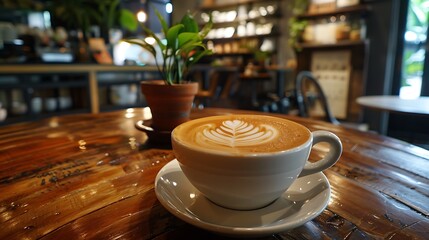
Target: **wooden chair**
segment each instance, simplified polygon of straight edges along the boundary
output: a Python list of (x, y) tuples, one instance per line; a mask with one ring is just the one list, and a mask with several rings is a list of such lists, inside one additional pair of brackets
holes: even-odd
[[(322, 119), (333, 124), (364, 131), (368, 130), (368, 126), (366, 124), (345, 122), (340, 122), (333, 114), (329, 106), (326, 95), (317, 79), (313, 75), (310, 71), (302, 71), (297, 74), (295, 85), (296, 87), (295, 93), (296, 99), (296, 103), (298, 108), (299, 116), (303, 117), (307, 117), (318, 118), (310, 115), (310, 106), (315, 104), (310, 104), (310, 99), (312, 98), (314, 102), (318, 101), (320, 103), (324, 113)], [(308, 90), (310, 86), (313, 86), (316, 94), (312, 96), (309, 96)]]
[(200, 108), (222, 104), (226, 104), (229, 98), (232, 93), (234, 86), (238, 79), (239, 75), (238, 68), (232, 67), (213, 67), (209, 70), (208, 79), (208, 89), (201, 88), (195, 97), (194, 105)]

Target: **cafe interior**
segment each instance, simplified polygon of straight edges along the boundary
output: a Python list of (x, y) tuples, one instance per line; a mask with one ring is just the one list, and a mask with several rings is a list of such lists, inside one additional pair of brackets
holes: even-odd
[[(401, 1), (361, 1), (355, 0), (327, 1), (200, 1), (126, 0), (116, 5), (117, 12), (125, 10), (136, 18), (137, 22), (109, 19), (100, 7), (100, 16), (108, 20), (90, 19), (91, 11), (83, 4), (73, 4), (69, 1), (2, 1), (1, 20), (0, 124), (4, 126), (20, 122), (31, 121), (61, 115), (122, 109), (146, 106), (145, 98), (139, 89), (139, 81), (156, 78), (156, 73), (150, 69), (156, 63), (145, 50), (122, 40), (129, 38), (145, 37), (140, 24), (161, 33), (161, 27), (157, 20), (156, 11), (164, 15), (169, 23), (177, 23), (185, 12), (191, 11), (200, 24), (209, 21), (210, 13), (214, 25), (204, 41), (213, 54), (202, 59), (189, 72), (187, 78), (200, 83), (200, 91), (195, 98), (194, 107), (218, 107), (243, 109), (322, 118), (326, 115), (325, 106), (331, 113), (327, 121), (338, 121), (350, 127), (371, 131), (397, 138), (427, 148), (429, 140), (427, 105), (416, 102), (403, 103), (411, 106), (409, 113), (403, 114), (399, 109), (388, 109), (378, 106), (366, 106), (357, 100), (364, 96), (397, 96), (401, 99), (415, 99), (429, 95), (426, 52), (427, 46), (427, 2)], [(312, 84), (296, 79), (301, 71), (308, 71), (316, 80), (326, 98), (324, 103)], [(92, 89), (88, 87), (90, 64), (105, 68), (92, 71), (96, 76), (96, 88)], [(128, 66), (110, 70), (107, 66)], [(402, 103), (386, 103), (389, 107)], [(383, 102), (383, 98), (368, 101)], [(70, 13), (60, 12), (68, 8)]]
[[(353, 239), (426, 239), (429, 233), (429, 70), (428, 43), (429, 0), (96, 0), (0, 0), (0, 239), (232, 239)], [(213, 170), (208, 164), (214, 151), (209, 142), (201, 153), (190, 154), (195, 146), (179, 147), (180, 141), (172, 142), (173, 130), (178, 124), (203, 117), (236, 115), (250, 115), (259, 122), (274, 116), (279, 121), (291, 120), (304, 126), (312, 140), (306, 164), (331, 158), (331, 163), (318, 172), (299, 177), (275, 200), (256, 207), (244, 207), (245, 202), (236, 202), (230, 208), (212, 201), (193, 186), (197, 178), (208, 192), (236, 185), (235, 196), (249, 189), (268, 190), (264, 182), (285, 169), (271, 166), (268, 157), (288, 156), (305, 148), (297, 147), (276, 153), (252, 154), (239, 157), (217, 152), (221, 170)], [(181, 104), (182, 98), (170, 99), (171, 91), (161, 97), (161, 89), (150, 92), (143, 87), (152, 81), (171, 78), (165, 70), (176, 69), (181, 81), (176, 87), (198, 83), (189, 103)], [(250, 158), (241, 169), (224, 159)], [(189, 175), (183, 169), (193, 164), (203, 172)], [(239, 178), (252, 164), (259, 170), (250, 176)], [(167, 102), (166, 106), (158, 110), (153, 102)], [(180, 161), (187, 154), (191, 155), (188, 166)], [(179, 122), (173, 122), (170, 112), (179, 117)], [(166, 46), (184, 48), (171, 52)], [(252, 160), (261, 156), (264, 165)], [(161, 129), (161, 123), (175, 125)], [(186, 107), (189, 112), (178, 112)]]

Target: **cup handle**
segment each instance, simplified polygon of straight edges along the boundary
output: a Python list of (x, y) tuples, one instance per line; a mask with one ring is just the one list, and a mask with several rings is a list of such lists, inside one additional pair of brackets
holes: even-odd
[(330, 167), (336, 163), (340, 157), (342, 152), (342, 144), (340, 139), (334, 134), (330, 132), (321, 130), (322, 131), (316, 131), (312, 132), (313, 141), (312, 146), (320, 142), (327, 142), (329, 145), (329, 151), (324, 158), (321, 159), (316, 162), (311, 162), (307, 161), (302, 171), (298, 177), (301, 177), (319, 172), (324, 170)]

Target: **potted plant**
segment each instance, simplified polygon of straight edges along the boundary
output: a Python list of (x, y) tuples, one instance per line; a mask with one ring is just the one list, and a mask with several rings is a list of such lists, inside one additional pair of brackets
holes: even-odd
[(144, 26), (143, 29), (147, 37), (151, 37), (156, 40), (156, 45), (151, 44), (142, 39), (130, 39), (125, 41), (133, 44), (137, 44), (151, 53), (156, 61), (157, 68), (162, 78), (161, 80), (142, 81), (141, 86), (141, 90), (147, 101), (152, 113), (152, 122), (151, 126), (155, 131), (164, 132), (171, 132), (178, 125), (188, 120), (194, 97), (198, 90), (198, 83), (185, 80), (189, 68), (203, 57), (212, 53), (205, 45), (204, 39), (212, 27), (211, 19), (200, 31), (198, 24), (194, 18), (189, 12), (184, 15), (180, 22), (169, 27), (163, 16), (156, 10), (156, 15), (162, 26), (162, 32), (166, 39), (159, 38), (153, 31)]

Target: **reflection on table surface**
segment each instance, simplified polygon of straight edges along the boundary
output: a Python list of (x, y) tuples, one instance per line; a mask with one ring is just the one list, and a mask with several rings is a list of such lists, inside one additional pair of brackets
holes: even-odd
[[(177, 218), (160, 205), (154, 191), (154, 177), (164, 165), (174, 159), (174, 155), (168, 147), (150, 145), (146, 134), (133, 126), (139, 120), (148, 118), (148, 112), (143, 109), (130, 109), (121, 111), (92, 114), (70, 115), (0, 128), (0, 239), (75, 239), (80, 238), (99, 239), (229, 239), (190, 225)], [(306, 126), (311, 130), (325, 129), (336, 133), (343, 141), (344, 151), (338, 163), (324, 172), (331, 185), (331, 199), (326, 209), (312, 221), (289, 231), (267, 236), (262, 239), (346, 239), (378, 238), (401, 239), (425, 239), (429, 233), (429, 151), (391, 138), (367, 132), (361, 132), (322, 122), (285, 115), (273, 115), (294, 120)], [(267, 113), (208, 108), (193, 111), (192, 118), (233, 113), (267, 114)], [(316, 146), (310, 157), (314, 161), (323, 155), (324, 146)]]

